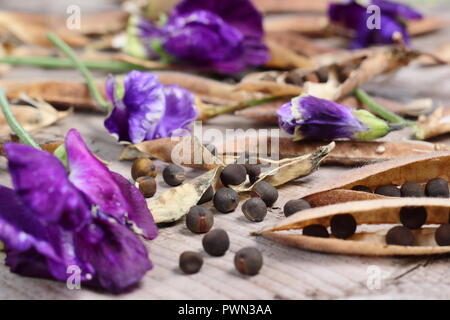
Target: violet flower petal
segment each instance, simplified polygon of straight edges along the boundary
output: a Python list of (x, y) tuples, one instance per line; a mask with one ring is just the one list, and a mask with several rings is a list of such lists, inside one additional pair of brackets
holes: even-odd
[(77, 253), (83, 260), (88, 261), (92, 265), (96, 272), (91, 284), (107, 289), (108, 291), (116, 294), (124, 292), (138, 283), (148, 270), (152, 269), (152, 264), (148, 257), (147, 249), (137, 236), (131, 231), (123, 225), (104, 219), (96, 219), (95, 222), (102, 230), (104, 234), (103, 238), (95, 244), (87, 242), (84, 237), (77, 237), (76, 241)]
[(116, 173), (112, 172), (113, 177), (115, 181), (120, 188), (125, 198), (128, 199), (130, 209), (128, 210), (127, 219), (128, 221), (133, 223), (140, 231), (145, 238), (150, 240), (156, 238), (158, 230), (154, 222), (153, 216), (149, 210), (145, 199), (139, 190), (132, 184), (126, 179), (122, 176)]
[(8, 160), (8, 165), (15, 190), (24, 203), (24, 205), (37, 214), (39, 218), (48, 222), (55, 222), (60, 221), (63, 226), (70, 229), (81, 229), (90, 219), (90, 209), (85, 199), (70, 182), (67, 177), (67, 172), (61, 161), (51, 154), (26, 145), (9, 143), (4, 146)]

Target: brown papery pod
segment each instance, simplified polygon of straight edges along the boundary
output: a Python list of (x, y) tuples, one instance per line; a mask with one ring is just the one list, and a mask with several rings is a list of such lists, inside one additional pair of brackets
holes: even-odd
[(440, 135), (445, 134), (450, 132), (450, 108), (438, 107), (434, 112), (427, 116), (423, 115), (418, 118), (417, 126), (414, 130), (415, 138), (421, 140), (432, 138)]
[(265, 35), (266, 40), (275, 42), (287, 47), (296, 52), (308, 57), (311, 57), (319, 54), (323, 54), (329, 52), (334, 52), (338, 50), (337, 48), (326, 47), (319, 44), (312, 39), (303, 35), (293, 32), (270, 32)]
[(266, 67), (271, 68), (289, 69), (298, 68), (309, 68), (314, 66), (313, 62), (307, 57), (299, 54), (290, 48), (278, 42), (272, 40), (266, 39), (265, 43), (269, 49), (270, 53), (270, 60), (266, 63)]
[(327, 16), (322, 14), (309, 15), (301, 14), (291, 14), (287, 15), (275, 15), (267, 16), (264, 20), (264, 30), (267, 32), (295, 32), (313, 36), (322, 36), (330, 33), (330, 26), (329, 21)]
[(254, 5), (262, 12), (291, 12), (298, 11), (317, 12), (321, 12), (325, 13), (331, 0), (313, 0), (315, 1), (307, 0), (294, 0), (296, 1), (288, 0), (253, 0)]
[(176, 221), (188, 213), (191, 207), (197, 204), (203, 194), (211, 185), (215, 185), (220, 175), (220, 173), (223, 167), (217, 167), (182, 185), (169, 189), (156, 198), (147, 201), (148, 207), (153, 216), (155, 223), (168, 223)]
[(385, 235), (391, 226), (384, 226), (380, 229), (367, 227), (367, 231), (358, 232), (346, 240), (334, 238), (322, 238), (302, 235), (300, 230), (311, 224), (319, 224), (325, 227), (329, 227), (331, 218), (338, 214), (352, 214), (360, 229), (364, 225), (400, 224), (399, 212), (402, 207), (409, 206), (425, 207), (427, 211), (427, 219), (426, 224), (441, 224), (448, 223), (450, 202), (444, 199), (414, 198), (402, 198), (400, 199), (390, 199), (350, 202), (304, 210), (291, 216), (275, 226), (253, 234), (259, 235), (285, 245), (313, 251), (341, 254), (375, 256), (410, 255), (430, 255), (450, 253), (450, 246), (438, 246), (434, 239), (435, 227), (425, 227), (413, 231), (415, 242), (413, 246), (387, 245), (385, 241)]
[(324, 205), (338, 203), (353, 200), (365, 200), (369, 197), (386, 198), (377, 194), (373, 196), (368, 193), (350, 190), (353, 186), (363, 185), (368, 187), (373, 190), (378, 186), (387, 185), (401, 185), (407, 181), (411, 181), (423, 184), (434, 178), (443, 178), (449, 181), (450, 175), (450, 152), (437, 152), (400, 158), (374, 164), (351, 170), (341, 176), (337, 179), (328, 183), (324, 183), (318, 187), (300, 193), (298, 198), (303, 198), (309, 201), (312, 206)]
[(430, 16), (431, 17), (425, 17), (419, 20), (410, 21), (407, 23), (407, 27), (409, 34), (413, 36), (417, 36), (433, 32), (438, 30), (444, 27), (449, 25), (449, 21), (438, 17), (434, 17)]

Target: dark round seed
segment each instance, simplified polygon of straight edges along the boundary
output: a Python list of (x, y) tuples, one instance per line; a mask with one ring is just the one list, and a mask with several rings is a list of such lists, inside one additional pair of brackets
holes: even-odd
[(227, 213), (231, 212), (235, 210), (239, 203), (239, 196), (237, 192), (230, 188), (220, 188), (215, 194), (213, 198), (213, 202), (214, 206), (218, 211), (223, 213)]
[(131, 174), (132, 178), (136, 181), (139, 177), (148, 176), (153, 178), (157, 176), (157, 172), (156, 168), (151, 160), (147, 158), (139, 158), (134, 161), (132, 166), (131, 169)]
[(199, 253), (191, 251), (186, 251), (181, 254), (179, 260), (179, 266), (182, 271), (187, 274), (193, 274), (199, 272), (203, 264), (203, 259), (201, 255)]
[(448, 182), (445, 180), (441, 178), (436, 178), (429, 181), (428, 182), (425, 187), (425, 192), (428, 197), (435, 197), (448, 198), (449, 196), (449, 191)]
[(204, 144), (204, 146), (209, 152), (215, 156), (217, 155), (217, 150), (215, 146), (216, 145), (210, 144)]
[(407, 228), (403, 226), (397, 226), (392, 228), (387, 232), (386, 237), (386, 243), (390, 245), (399, 245), (408, 246), (413, 245), (414, 241), (414, 237), (412, 232)]
[(275, 203), (278, 198), (278, 190), (269, 183), (264, 181), (260, 181), (253, 186), (252, 190), (251, 195), (255, 197), (260, 197), (265, 203), (267, 207), (271, 207)]
[(214, 223), (214, 217), (212, 211), (207, 208), (200, 206), (193, 206), (189, 211), (186, 217), (186, 225), (189, 230), (195, 233), (205, 233), (209, 231), (212, 227)]
[(400, 197), (401, 195), (400, 191), (397, 186), (391, 185), (386, 185), (384, 186), (380, 186), (376, 188), (374, 193), (377, 194), (390, 197)]
[(285, 216), (287, 217), (297, 212), (307, 209), (311, 208), (311, 206), (308, 201), (301, 199), (297, 199), (299, 200), (289, 200), (284, 206), (283, 211)]
[(138, 186), (139, 189), (142, 194), (145, 198), (149, 198), (153, 196), (156, 192), (157, 187), (156, 180), (152, 177), (144, 176), (146, 177), (141, 177), (137, 178)]
[(313, 225), (309, 225), (303, 228), (303, 235), (308, 236), (325, 238), (329, 238), (329, 234), (327, 228), (319, 224), (311, 224)]
[(200, 199), (197, 204), (200, 204), (198, 205), (211, 201), (213, 198), (214, 194), (214, 190), (212, 186), (210, 186), (203, 194), (201, 198)]
[(369, 187), (362, 185), (357, 185), (352, 188), (353, 191), (357, 191), (364, 192), (372, 193), (371, 189)]
[(183, 168), (179, 166), (174, 164), (170, 164), (170, 165), (166, 167), (163, 171), (163, 178), (166, 183), (171, 186), (177, 186), (181, 184), (186, 178), (186, 176), (185, 172)]
[(357, 224), (354, 218), (351, 214), (339, 214), (332, 217), (330, 222), (331, 232), (336, 238), (345, 239), (349, 238), (350, 237), (355, 233), (357, 226)]
[(245, 165), (249, 179), (251, 184), (254, 184), (259, 178), (260, 172), (261, 174), (261, 169), (260, 165)]
[(243, 183), (246, 179), (246, 176), (247, 172), (244, 166), (240, 164), (230, 164), (225, 167), (221, 173), (220, 177), (222, 182), (225, 186), (234, 185), (239, 185)]
[(259, 250), (255, 248), (251, 247), (247, 247), (242, 249), (237, 252), (234, 259), (235, 267), (241, 274), (248, 275), (252, 276), (258, 274), (263, 264), (263, 257)]
[(446, 246), (450, 245), (450, 224), (443, 224), (436, 230), (435, 235), (435, 239), (436, 243), (440, 246)]
[(410, 229), (418, 229), (424, 224), (425, 224), (427, 217), (427, 212), (425, 208), (424, 207), (408, 206), (406, 207), (402, 207), (400, 210), (400, 220), (402, 224), (406, 227)]
[(424, 191), (421, 185), (415, 182), (409, 181), (410, 182), (406, 182), (401, 186), (400, 190), (402, 198), (403, 197), (424, 197), (425, 195)]
[(229, 238), (227, 232), (222, 229), (214, 229), (206, 234), (203, 238), (202, 242), (204, 250), (209, 254), (213, 256), (223, 256), (229, 248), (230, 244)]
[(263, 200), (259, 198), (252, 198), (246, 201), (245, 201), (242, 207), (242, 210), (246, 218), (251, 221), (255, 222), (259, 222), (263, 221), (267, 214), (267, 207)]

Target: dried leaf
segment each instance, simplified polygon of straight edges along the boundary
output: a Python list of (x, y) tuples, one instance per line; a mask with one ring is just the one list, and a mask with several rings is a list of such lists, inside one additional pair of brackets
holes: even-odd
[(381, 256), (402, 255), (430, 255), (450, 253), (450, 246), (438, 246), (434, 240), (435, 227), (428, 227), (413, 231), (416, 244), (411, 246), (387, 245), (385, 241), (386, 229), (373, 231), (358, 232), (350, 238), (345, 240), (334, 238), (321, 238), (302, 235), (299, 230), (311, 224), (320, 224), (326, 227), (330, 225), (331, 217), (337, 214), (347, 213), (351, 214), (357, 222), (358, 226), (362, 225), (399, 224), (399, 210), (405, 206), (424, 206), (428, 212), (426, 224), (439, 224), (448, 223), (448, 214), (450, 207), (450, 201), (443, 199), (417, 198), (405, 198), (401, 199), (389, 199), (351, 202), (309, 209), (293, 215), (270, 229), (255, 233), (282, 244), (303, 249), (321, 252), (354, 255)]
[(288, 0), (253, 0), (254, 5), (262, 12), (292, 12), (297, 11), (320, 12), (326, 12), (329, 4), (332, 0), (313, 0), (315, 1), (307, 0), (294, 0), (296, 1)]
[[(369, 165), (359, 168), (350, 170), (345, 174), (341, 175), (338, 180), (327, 182), (318, 187), (304, 191), (299, 194), (299, 198), (304, 198), (313, 203), (313, 205), (318, 203), (325, 204), (343, 202), (351, 199), (358, 200), (363, 196), (361, 192), (351, 190), (351, 188), (357, 185), (363, 185), (368, 187), (373, 190), (378, 186), (391, 184), (400, 185), (407, 181), (412, 181), (423, 184), (434, 178), (440, 177), (450, 180), (450, 152), (445, 152), (434, 152), (395, 159)], [(343, 189), (347, 190), (346, 194), (333, 191), (339, 189)], [(328, 192), (335, 192), (330, 195)]]
[(236, 188), (237, 191), (242, 192), (246, 192), (250, 191), (256, 183), (263, 181), (270, 183), (274, 187), (280, 186), (286, 183), (308, 175), (317, 169), (322, 161), (332, 151), (336, 144), (332, 141), (330, 144), (320, 147), (312, 153), (307, 154), (294, 158), (289, 158), (277, 161), (271, 161), (270, 163), (276, 167), (261, 174), (258, 180), (253, 185), (247, 186), (243, 186)]
[[(64, 111), (58, 111), (49, 104), (42, 100), (35, 101), (29, 98), (22, 96), (20, 99), (31, 104), (34, 106), (20, 105), (12, 105), (11, 108), (14, 115), (19, 122), (26, 131), (32, 131), (46, 127), (51, 125), (66, 117), (72, 113), (72, 110)], [(12, 132), (3, 114), (0, 114), (0, 136), (4, 136), (12, 133)]]
[(329, 33), (329, 21), (326, 15), (315, 15), (293, 14), (287, 15), (275, 15), (267, 16), (264, 20), (264, 30), (267, 32), (296, 32), (309, 35), (316, 36), (321, 36)]
[(325, 47), (317, 43), (313, 39), (294, 32), (271, 32), (266, 34), (266, 40), (277, 43), (307, 57), (311, 57), (319, 54), (323, 54), (337, 51), (337, 49), (329, 47)]
[(127, 146), (122, 152), (120, 156), (120, 160), (131, 160), (141, 156), (148, 156), (165, 162), (177, 164), (198, 169), (209, 170), (223, 165), (223, 162), (218, 158), (212, 155), (200, 142), (195, 136), (186, 136), (184, 137), (176, 137), (145, 141), (141, 143)]
[(413, 36), (417, 36), (425, 34), (436, 31), (448, 25), (450, 21), (437, 17), (428, 16), (423, 18), (423, 19), (411, 21), (407, 24), (409, 34)]
[(448, 43), (441, 46), (432, 52), (431, 53), (432, 56), (426, 55), (423, 56), (418, 59), (419, 63), (420, 63), (425, 66), (430, 66), (439, 64), (443, 62), (449, 64), (450, 64), (450, 43)]
[(196, 205), (205, 191), (213, 184), (214, 184), (221, 172), (221, 167), (216, 168), (211, 170), (192, 180), (177, 187), (169, 189), (157, 198), (149, 200), (147, 203), (150, 210), (156, 223), (168, 223), (176, 221), (184, 216), (192, 206)]
[(266, 39), (266, 44), (270, 51), (270, 60), (266, 64), (267, 67), (272, 68), (288, 69), (299, 68), (308, 68), (313, 66), (313, 62), (308, 58), (304, 56), (298, 54), (291, 49), (278, 42)]
[(414, 133), (416, 139), (424, 140), (444, 134), (449, 133), (450, 131), (450, 108), (438, 107), (434, 112), (427, 116), (423, 115), (419, 117), (416, 128)]

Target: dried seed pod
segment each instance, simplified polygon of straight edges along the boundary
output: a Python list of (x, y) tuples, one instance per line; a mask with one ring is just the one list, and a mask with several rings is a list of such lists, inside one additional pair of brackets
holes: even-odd
[(396, 245), (409, 246), (413, 245), (414, 241), (414, 236), (412, 232), (407, 228), (403, 226), (397, 226), (392, 228), (387, 232), (386, 237), (386, 243), (390, 245)]
[(220, 176), (222, 182), (225, 186), (234, 185), (234, 186), (242, 184), (246, 179), (246, 176), (247, 172), (244, 166), (239, 164), (230, 164), (225, 167), (222, 171), (221, 175)]
[(390, 197), (400, 197), (401, 195), (401, 193), (397, 186), (391, 185), (383, 185), (385, 186), (380, 186), (376, 188), (374, 193), (377, 194)]
[(157, 172), (156, 168), (153, 163), (149, 158), (139, 158), (134, 161), (132, 166), (131, 169), (131, 174), (132, 178), (136, 181), (138, 177), (147, 176), (155, 178), (157, 176)]
[(287, 217), (297, 212), (307, 209), (311, 208), (311, 206), (308, 201), (307, 201), (303, 199), (295, 199), (293, 200), (289, 200), (284, 206), (283, 211), (285, 216)]
[(302, 233), (303, 231), (303, 235), (308, 236), (325, 238), (329, 238), (329, 234), (327, 228), (319, 224), (311, 224), (313, 225), (309, 225), (303, 228)]
[(146, 176), (141, 177), (137, 178), (136, 182), (138, 183), (138, 188), (145, 198), (151, 198), (156, 192), (157, 187), (156, 180), (152, 177)]
[(200, 206), (193, 206), (189, 211), (186, 217), (186, 225), (189, 230), (195, 233), (205, 233), (209, 231), (212, 227), (214, 223), (214, 217), (212, 211), (207, 208)]
[(257, 249), (252, 247), (248, 247), (242, 249), (237, 252), (234, 259), (234, 263), (236, 268), (241, 274), (248, 275), (252, 276), (258, 274), (263, 264), (263, 258), (261, 252)]
[(242, 207), (242, 210), (246, 218), (251, 221), (255, 222), (259, 222), (263, 221), (267, 214), (267, 207), (263, 200), (259, 198), (252, 198), (245, 201)]
[(253, 186), (251, 194), (254, 196), (260, 197), (265, 203), (267, 207), (271, 207), (275, 203), (278, 198), (278, 190), (269, 183), (264, 181), (260, 181)]
[(169, 164), (163, 171), (163, 178), (166, 183), (171, 186), (177, 186), (181, 184), (186, 179), (186, 175), (184, 170), (183, 168), (179, 166), (174, 164)]
[(435, 239), (436, 243), (440, 246), (449, 246), (450, 244), (450, 224), (443, 224), (436, 230), (435, 235)]
[(433, 197), (448, 198), (449, 196), (449, 191), (448, 182), (445, 180), (441, 178), (436, 178), (428, 181), (425, 187), (425, 192), (428, 197)]
[(201, 255), (199, 253), (191, 251), (186, 251), (181, 254), (179, 260), (179, 266), (182, 271), (187, 274), (193, 274), (199, 272), (203, 264), (203, 259)]
[(203, 247), (205, 251), (209, 254), (213, 256), (223, 256), (229, 248), (230, 244), (229, 238), (227, 232), (222, 229), (214, 229), (205, 235), (202, 240)]
[(352, 188), (351, 190), (363, 192), (372, 193), (372, 191), (369, 187), (362, 185), (358, 185), (353, 187)]
[(425, 195), (424, 191), (422, 187), (419, 183), (408, 181), (403, 184), (400, 189), (401, 195), (403, 197), (424, 197)]
[(400, 220), (402, 224), (406, 227), (410, 229), (419, 229), (424, 224), (425, 224), (427, 217), (427, 212), (425, 208), (423, 207), (410, 206), (406, 206), (406, 207), (401, 208), (399, 215), (400, 215)]
[(249, 179), (251, 184), (254, 184), (259, 178), (260, 173), (261, 175), (261, 169), (260, 165), (245, 165)]
[(210, 201), (213, 199), (214, 195), (214, 190), (212, 186), (210, 186), (203, 194), (201, 198), (200, 199), (197, 204), (199, 205)]
[(330, 221), (331, 233), (337, 238), (342, 239), (346, 239), (350, 237), (356, 232), (357, 224), (354, 218), (351, 214), (339, 214), (332, 217)]
[(223, 213), (227, 213), (231, 212), (235, 210), (239, 203), (239, 197), (238, 193), (234, 190), (230, 188), (220, 188), (215, 194), (213, 198), (213, 202), (214, 206), (218, 211)]

